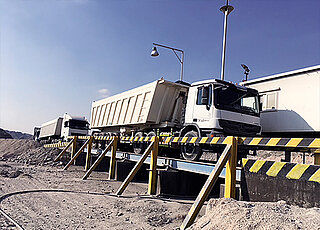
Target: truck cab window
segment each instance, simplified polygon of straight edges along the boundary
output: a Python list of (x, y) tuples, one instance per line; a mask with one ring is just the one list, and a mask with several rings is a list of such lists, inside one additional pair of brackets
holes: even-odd
[(196, 104), (198, 105), (202, 105), (202, 95), (203, 87), (199, 87), (198, 89), (197, 96), (197, 100)]
[(196, 104), (199, 105), (207, 105), (209, 108), (212, 104), (212, 85), (210, 85), (208, 86), (199, 87), (198, 89), (197, 96), (197, 99)]
[(239, 89), (235, 87), (230, 87), (226, 86), (226, 87), (217, 86), (214, 90), (214, 103), (216, 108), (226, 110), (248, 114), (256, 116), (259, 116), (259, 102), (258, 93), (252, 90), (245, 90)]

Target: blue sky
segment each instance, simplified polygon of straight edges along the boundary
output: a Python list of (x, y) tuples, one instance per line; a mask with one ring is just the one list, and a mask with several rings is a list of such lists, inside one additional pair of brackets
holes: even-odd
[[(185, 53), (185, 65), (184, 80), (188, 82), (220, 77), (222, 43), (223, 15), (218, 9), (226, 2), (221, 0), (45, 0), (0, 0), (0, 128), (33, 133), (33, 127), (62, 115), (66, 112), (75, 115), (84, 115), (89, 118), (92, 101), (153, 81), (162, 77), (168, 80), (174, 81), (179, 79), (180, 65), (177, 59), (171, 51), (159, 48), (160, 57), (154, 58), (150, 57), (153, 42), (183, 49)], [(236, 82), (242, 81), (244, 75), (240, 64), (245, 63), (251, 70), (249, 77), (251, 79), (320, 64), (320, 0), (233, 0), (229, 3), (236, 8), (229, 16), (225, 80)]]

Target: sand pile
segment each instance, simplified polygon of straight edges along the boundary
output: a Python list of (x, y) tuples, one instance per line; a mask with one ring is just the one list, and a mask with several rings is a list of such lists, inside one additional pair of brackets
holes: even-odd
[[(31, 140), (27, 140), (5, 139), (0, 139), (0, 160), (5, 161), (16, 162), (31, 165), (58, 165), (62, 163), (60, 162), (54, 162), (54, 160), (61, 150), (54, 148), (45, 148), (41, 146), (38, 142)], [(67, 161), (65, 155), (62, 159), (63, 164)]]
[(206, 214), (202, 217), (193, 225), (189, 229), (217, 230), (250, 229), (254, 230), (271, 229), (291, 229), (320, 230), (320, 208), (302, 208), (295, 206), (287, 205), (284, 201), (276, 202), (250, 202), (238, 201), (231, 199), (224, 199), (211, 199), (208, 203), (206, 210)]

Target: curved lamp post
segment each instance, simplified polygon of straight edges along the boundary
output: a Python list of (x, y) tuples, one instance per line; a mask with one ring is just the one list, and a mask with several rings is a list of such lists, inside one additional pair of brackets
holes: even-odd
[[(159, 54), (157, 50), (156, 46), (169, 49), (172, 50), (178, 59), (181, 65), (180, 80), (181, 82), (183, 79), (183, 72), (184, 56), (184, 51), (180, 49), (178, 49), (163, 45), (155, 43), (153, 43), (154, 46), (151, 53), (151, 56), (155, 57), (159, 56)], [(181, 54), (181, 59), (177, 53), (178, 52), (182, 53)]]

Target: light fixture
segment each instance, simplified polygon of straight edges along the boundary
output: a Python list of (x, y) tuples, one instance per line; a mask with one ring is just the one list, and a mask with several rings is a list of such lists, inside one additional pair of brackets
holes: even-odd
[[(180, 49), (178, 49), (163, 45), (155, 43), (153, 43), (154, 46), (152, 50), (151, 55), (151, 56), (155, 57), (160, 55), (159, 54), (156, 48), (156, 46), (172, 50), (177, 58), (181, 65), (180, 77), (180, 81), (184, 80), (183, 79), (183, 72), (184, 56), (184, 51)], [(180, 58), (178, 54), (176, 53), (179, 52), (181, 53), (181, 57)]]
[(241, 64), (241, 66), (244, 70), (245, 72), (244, 73), (246, 77), (245, 80), (246, 82), (248, 79), (248, 75), (250, 71), (250, 69), (248, 68), (249, 67), (244, 64)]
[(155, 57), (159, 56), (159, 54), (156, 48), (157, 47), (153, 47), (151, 54), (151, 56)]

